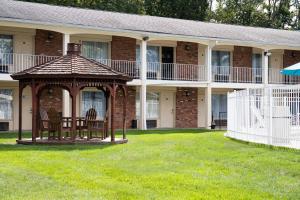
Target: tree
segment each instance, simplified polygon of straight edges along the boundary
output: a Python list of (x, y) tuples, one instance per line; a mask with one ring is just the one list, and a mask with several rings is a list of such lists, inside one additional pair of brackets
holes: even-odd
[(145, 5), (144, 3), (146, 15), (147, 14), (157, 16), (168, 17), (184, 19), (197, 20), (203, 20), (206, 18), (207, 14), (207, 10), (209, 5), (207, 0), (178, 0), (174, 1), (170, 0), (145, 0)]
[(290, 0), (266, 0), (264, 4), (264, 8), (266, 9), (267, 13), (267, 20), (269, 27), (276, 28), (284, 29), (291, 28), (293, 21), (293, 13), (291, 9), (292, 5), (292, 1)]
[(42, 3), (55, 5), (59, 5), (77, 7), (93, 9), (103, 10), (121, 12), (130, 13), (143, 14), (144, 12), (144, 0), (23, 0), (25, 1)]
[(265, 26), (265, 15), (264, 15), (262, 10), (263, 0), (217, 0), (217, 7), (213, 14), (212, 15), (212, 19), (217, 22), (231, 24), (235, 24), (253, 26)]

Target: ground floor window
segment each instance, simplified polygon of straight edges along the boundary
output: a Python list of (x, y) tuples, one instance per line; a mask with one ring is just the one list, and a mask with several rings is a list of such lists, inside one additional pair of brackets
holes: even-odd
[(0, 119), (3, 120), (11, 120), (12, 118), (12, 109), (13, 93), (12, 89), (0, 89)]
[(97, 118), (102, 120), (104, 118), (106, 110), (106, 102), (104, 93), (101, 91), (82, 91), (81, 100), (81, 116), (84, 117), (85, 117), (86, 113), (90, 108), (94, 108), (96, 110), (97, 114)]
[(227, 95), (225, 94), (213, 94), (212, 97), (212, 116), (213, 120), (226, 120), (227, 118)]
[[(159, 117), (159, 105), (160, 107), (159, 98), (160, 97), (159, 93), (155, 92), (147, 92), (146, 99), (146, 118), (149, 119), (158, 119)], [(140, 116), (140, 94), (138, 91), (136, 94), (136, 117), (139, 118)]]

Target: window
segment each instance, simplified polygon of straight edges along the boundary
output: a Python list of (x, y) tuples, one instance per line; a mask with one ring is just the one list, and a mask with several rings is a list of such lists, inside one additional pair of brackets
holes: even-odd
[(0, 119), (3, 120), (11, 120), (12, 118), (12, 109), (13, 93), (12, 89), (0, 89)]
[(260, 82), (261, 82), (262, 72), (262, 55), (260, 54), (253, 54), (252, 57), (252, 65), (253, 73), (254, 77), (258, 80), (258, 77)]
[(106, 100), (103, 92), (101, 91), (82, 91), (82, 97), (81, 112), (81, 116), (84, 117), (85, 117), (86, 113), (90, 108), (94, 108), (96, 110), (98, 119), (104, 119), (105, 114), (106, 110)]
[[(146, 118), (149, 119), (158, 119), (159, 117), (159, 93), (151, 92), (147, 92), (146, 99)], [(136, 117), (139, 118), (140, 118), (140, 95), (138, 91), (136, 94)]]
[[(147, 63), (148, 61), (147, 70), (149, 72), (157, 72), (159, 71), (160, 63), (160, 47), (158, 46), (147, 46)], [(140, 47), (138, 44), (136, 47), (136, 61), (140, 62), (141, 61), (140, 52)]]
[(229, 74), (230, 60), (230, 52), (226, 51), (212, 51), (212, 68), (215, 73)]
[(97, 60), (101, 60), (108, 59), (108, 43), (102, 42), (84, 41), (82, 43), (82, 55), (88, 58), (94, 59)]
[(225, 94), (213, 94), (212, 97), (212, 114), (213, 120), (224, 119), (228, 118), (227, 117), (227, 95)]
[(3, 65), (6, 66), (10, 64), (12, 64), (13, 60), (12, 58), (13, 48), (13, 36), (9, 35), (0, 35), (0, 65), (3, 66)]

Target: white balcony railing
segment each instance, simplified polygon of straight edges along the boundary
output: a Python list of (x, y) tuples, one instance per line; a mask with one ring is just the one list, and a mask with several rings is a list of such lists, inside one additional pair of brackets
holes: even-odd
[(35, 55), (26, 54), (6, 53), (0, 53), (0, 73), (4, 73), (11, 74), (27, 69), (36, 65), (45, 63), (54, 59), (58, 57), (57, 56), (53, 56)]
[[(189, 81), (207, 81), (207, 68), (201, 65), (183, 64), (170, 63), (148, 62), (147, 65), (147, 79), (164, 80)], [(59, 57), (57, 56), (34, 55), (26, 54), (18, 54), (14, 53), (10, 54), (6, 54), (0, 53), (0, 73), (12, 74), (29, 68), (52, 60)], [(93, 59), (108, 66), (117, 71), (125, 73), (135, 79), (140, 79), (140, 68), (141, 64), (140, 62), (124, 60), (98, 59)]]
[(124, 73), (135, 79), (139, 79), (140, 75), (140, 62), (124, 60), (120, 60), (102, 59), (95, 59), (96, 61), (106, 65), (117, 71)]
[(206, 67), (201, 65), (186, 64), (168, 63), (152, 62), (148, 62), (147, 65), (147, 79), (162, 80), (167, 80), (188, 81), (207, 81), (207, 74)]
[(262, 68), (258, 68), (238, 67), (218, 66), (214, 66), (213, 68), (212, 66), (212, 81), (217, 82), (221, 82), (240, 83), (262, 83)]
[(272, 84), (299, 84), (300, 82), (300, 77), (296, 76), (293, 76), (283, 75), (280, 73), (280, 69), (270, 68), (269, 71), (269, 83)]

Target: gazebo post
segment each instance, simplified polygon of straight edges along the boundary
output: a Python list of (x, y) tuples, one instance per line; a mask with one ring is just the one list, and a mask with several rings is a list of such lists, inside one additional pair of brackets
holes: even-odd
[(37, 103), (36, 92), (36, 88), (35, 81), (33, 80), (31, 85), (32, 95), (32, 142), (36, 142), (36, 135), (37, 119)]
[(126, 126), (127, 110), (127, 87), (125, 86), (122, 87), (124, 95), (123, 102), (123, 139), (126, 139)]
[(22, 99), (23, 85), (20, 81), (19, 83), (19, 123), (18, 136), (18, 140), (22, 140)]
[(113, 83), (111, 94), (110, 92), (111, 102), (111, 142), (114, 143), (115, 141), (115, 131), (114, 120), (115, 104), (116, 89), (116, 85), (114, 84)]
[(75, 82), (72, 84), (74, 84), (71, 92), (72, 100), (72, 139), (75, 140), (76, 136), (76, 122), (77, 124), (76, 119), (76, 98), (78, 90), (75, 86)]
[[(106, 98), (106, 114), (111, 114), (109, 112), (109, 103), (110, 97), (109, 99), (110, 94), (109, 90), (106, 88), (105, 94)], [(105, 138), (109, 137), (108, 136), (109, 128), (109, 117), (110, 119), (109, 115), (107, 115), (107, 123), (105, 129)]]

